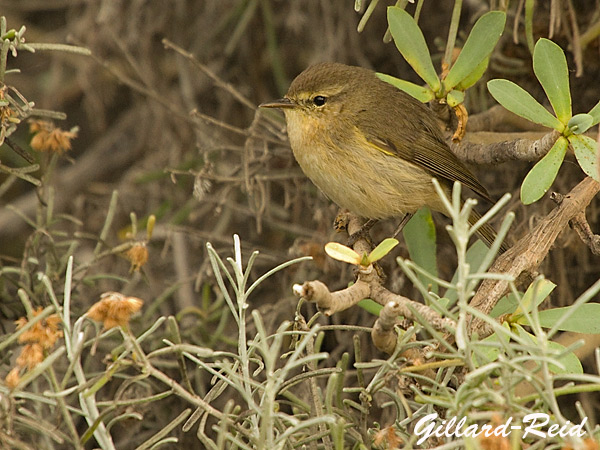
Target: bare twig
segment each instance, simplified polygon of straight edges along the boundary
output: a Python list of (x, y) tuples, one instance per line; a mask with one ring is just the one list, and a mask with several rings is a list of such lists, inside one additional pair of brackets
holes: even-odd
[(381, 310), (379, 316), (374, 325), (371, 333), (372, 341), (377, 348), (385, 353), (392, 354), (398, 341), (398, 335), (395, 330), (395, 326), (399, 315), (397, 304), (390, 302)]
[[(592, 231), (585, 214), (585, 211), (580, 211), (570, 222), (570, 224), (584, 243), (589, 247), (592, 253), (596, 255), (600, 254), (600, 235), (595, 235)], [(565, 197), (564, 195), (554, 192), (550, 198), (558, 204), (561, 204)]]
[(36, 163), (32, 156), (19, 145), (7, 136), (5, 139), (6, 144), (16, 153), (28, 162), (28, 163), (32, 164)]
[(583, 74), (583, 56), (581, 40), (581, 36), (577, 22), (577, 18), (575, 10), (571, 0), (566, 1), (567, 6), (570, 25), (572, 29), (571, 44), (571, 50), (573, 53), (576, 66), (576, 77), (581, 77)]
[(257, 105), (252, 102), (244, 96), (232, 85), (224, 81), (211, 71), (208, 67), (201, 63), (191, 54), (167, 39), (163, 39), (162, 43), (165, 47), (173, 50), (187, 59), (197, 68), (205, 74), (219, 87), (230, 93), (238, 101), (249, 108), (255, 110)]
[(572, 219), (571, 224), (581, 239), (590, 249), (592, 253), (596, 255), (600, 255), (600, 235), (594, 234), (591, 229), (584, 212), (583, 211), (578, 214)]

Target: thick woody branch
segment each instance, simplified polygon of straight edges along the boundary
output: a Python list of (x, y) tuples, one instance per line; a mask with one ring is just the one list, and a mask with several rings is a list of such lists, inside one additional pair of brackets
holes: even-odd
[(369, 298), (378, 303), (385, 306), (391, 303), (397, 312), (409, 320), (416, 321), (422, 318), (432, 325), (436, 330), (447, 331), (456, 327), (456, 323), (451, 319), (443, 318), (434, 310), (423, 304), (397, 294), (393, 293), (382, 286), (373, 267), (360, 268), (357, 281), (350, 287), (334, 292), (330, 292), (326, 285), (319, 280), (308, 281), (303, 284), (294, 286), (294, 293), (308, 301), (315, 303), (321, 312), (328, 316), (351, 307), (364, 298)]
[[(391, 355), (396, 349), (399, 337), (395, 328), (398, 323), (398, 316), (402, 314), (398, 303), (391, 302), (384, 306), (380, 312), (379, 317), (376, 321), (372, 329), (371, 335), (374, 345), (381, 351)], [(411, 348), (409, 347), (402, 350), (400, 355), (415, 364), (424, 360), (424, 349)], [(414, 333), (409, 341), (417, 341)], [(431, 370), (428, 376), (434, 377), (435, 373)]]
[(385, 305), (391, 302), (396, 304), (400, 315), (414, 321), (418, 320), (419, 316), (432, 325), (437, 330), (441, 330), (445, 331), (456, 328), (456, 322), (448, 318), (442, 318), (437, 312), (426, 305), (403, 296), (394, 293), (377, 283), (372, 283), (371, 287), (370, 298), (380, 304)]
[[(321, 312), (328, 316), (332, 314), (349, 308), (365, 298), (369, 298), (382, 305), (393, 309), (397, 312), (396, 317), (401, 315), (410, 320), (417, 321), (421, 318), (425, 320), (438, 330), (447, 331), (456, 327), (456, 323), (452, 319), (443, 318), (434, 310), (425, 305), (389, 291), (381, 285), (381, 279), (373, 266), (358, 267), (358, 276), (356, 282), (350, 287), (334, 292), (330, 292), (327, 286), (318, 280), (305, 282), (305, 284), (294, 286), (294, 293), (308, 301), (315, 303)], [(336, 219), (336, 226), (340, 227), (341, 222), (350, 235), (360, 230), (362, 223), (360, 218), (348, 213), (339, 215)], [(354, 250), (360, 253), (369, 252), (371, 248), (366, 239), (360, 238), (354, 243)]]
[[(558, 206), (527, 235), (496, 260), (488, 272), (508, 274), (512, 280), (532, 278), (560, 233), (571, 221), (592, 247), (599, 246), (600, 237), (593, 235), (585, 219), (584, 210), (600, 189), (600, 184), (588, 177), (581, 182), (562, 200)], [(295, 286), (294, 290), (297, 295), (317, 304), (318, 307), (326, 316), (349, 308), (364, 298), (370, 298), (388, 309), (393, 316), (402, 316), (413, 321), (425, 320), (435, 329), (441, 331), (456, 329), (456, 324), (453, 320), (441, 317), (437, 312), (425, 305), (389, 291), (382, 284), (376, 270), (370, 267), (359, 267), (357, 281), (351, 287), (331, 293), (321, 281), (306, 282), (301, 286)], [(509, 281), (504, 280), (485, 279), (469, 305), (487, 315), (501, 298), (509, 291)], [(388, 351), (393, 344), (392, 322), (384, 320), (375, 327), (373, 340), (379, 342), (377, 346)], [(471, 333), (477, 333), (481, 338), (492, 333), (492, 329), (483, 319), (471, 318), (469, 329)], [(361, 228), (361, 220), (349, 214), (345, 220), (349, 233), (354, 233)], [(366, 240), (360, 238), (355, 245), (355, 250), (360, 252), (369, 251), (370, 247)]]
[(379, 317), (376, 321), (372, 329), (371, 335), (373, 343), (379, 350), (389, 354), (392, 354), (395, 350), (398, 339), (398, 335), (395, 330), (395, 326), (397, 323), (397, 319), (400, 314), (398, 304), (390, 302), (380, 311)]
[[(488, 272), (502, 273), (510, 275), (516, 280), (522, 277), (532, 277), (537, 269), (548, 253), (560, 232), (566, 228), (571, 220), (583, 212), (592, 199), (600, 190), (600, 184), (588, 177), (578, 184), (550, 214), (535, 227), (535, 229), (497, 259)], [(483, 282), (470, 303), (471, 306), (485, 314), (489, 314), (500, 298), (509, 291), (509, 282), (505, 280), (494, 280), (488, 279)], [(483, 320), (473, 317), (469, 331), (478, 333), (481, 338), (491, 334), (492, 330)]]
[(337, 312), (350, 308), (363, 299), (369, 297), (370, 285), (359, 279), (356, 283), (349, 287), (339, 291), (331, 292), (325, 284), (318, 280), (304, 282), (301, 286), (299, 285), (294, 286), (294, 293), (308, 301), (315, 303), (320, 311), (325, 315), (329, 316)]
[(521, 133), (522, 138), (514, 139), (515, 133), (510, 134), (485, 132), (469, 133), (465, 139), (459, 143), (450, 145), (451, 149), (460, 160), (475, 164), (497, 164), (515, 160), (526, 161), (537, 161), (547, 153), (560, 135), (558, 132), (554, 131), (539, 137), (539, 133)]

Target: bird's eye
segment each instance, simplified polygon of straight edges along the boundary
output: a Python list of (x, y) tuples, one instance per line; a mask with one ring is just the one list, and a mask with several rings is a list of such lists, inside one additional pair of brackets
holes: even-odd
[(313, 103), (317, 106), (319, 107), (324, 105), (326, 103), (327, 99), (327, 97), (319, 95), (313, 98)]

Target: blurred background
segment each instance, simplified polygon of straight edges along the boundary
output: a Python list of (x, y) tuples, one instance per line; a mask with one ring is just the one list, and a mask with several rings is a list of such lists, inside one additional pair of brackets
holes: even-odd
[[(361, 33), (357, 32), (367, 2), (358, 13), (352, 1), (288, 0), (0, 0), (0, 14), (6, 16), (9, 29), (26, 25), (26, 42), (65, 43), (89, 48), (93, 56), (44, 51), (9, 55), (8, 66), (21, 72), (7, 75), (6, 82), (39, 108), (61, 111), (68, 117), (54, 124), (66, 130), (79, 127), (70, 151), (59, 157), (31, 151), (29, 127), (21, 125), (10, 138), (33, 155), (42, 168), (32, 176), (44, 179), (41, 189), (19, 179), (3, 186), (0, 202), (0, 299), (1, 334), (12, 329), (12, 321), (25, 313), (16, 293), (19, 287), (29, 290), (34, 305), (47, 306), (48, 299), (37, 287), (33, 273), (48, 273), (60, 294), (68, 254), (75, 256), (73, 315), (81, 315), (105, 291), (113, 290), (144, 299), (147, 305), (133, 327), (142, 329), (159, 315), (177, 315), (185, 339), (217, 349), (234, 344), (226, 333), (234, 325), (223, 318), (222, 300), (215, 289), (205, 246), (209, 241), (223, 257), (232, 255), (234, 232), (240, 236), (246, 261), (254, 249), (259, 251), (254, 278), (290, 258), (310, 254), (314, 260), (289, 267), (263, 283), (250, 300), (251, 307), (260, 309), (270, 330), (293, 318), (297, 300), (291, 293), (292, 284), (319, 278), (333, 290), (346, 286), (353, 278), (351, 267), (324, 257), (323, 245), (330, 240), (345, 242), (346, 236), (336, 235), (331, 226), (337, 210), (303, 175), (289, 150), (282, 114), (257, 110), (259, 103), (281, 97), (294, 77), (313, 62), (334, 61), (363, 66), (415, 82), (420, 82), (392, 43), (384, 43), (387, 1), (380, 1)], [(600, 98), (598, 37), (590, 39), (583, 48), (573, 41), (600, 20), (599, 0), (537, 1), (534, 20), (534, 37), (552, 37), (566, 52), (570, 69), (574, 112), (587, 112)], [(485, 89), (485, 80), (498, 77), (512, 79), (543, 102), (546, 98), (533, 76), (519, 2), (510, 2), (507, 31), (501, 39), (485, 79), (468, 93), (467, 105), (471, 115), (486, 110), (495, 103)], [(540, 270), (558, 286), (551, 298), (555, 306), (568, 305), (600, 276), (599, 262), (571, 231), (565, 231)], [(472, 168), (496, 200), (509, 191), (514, 198), (506, 209), (517, 213), (512, 235), (521, 237), (555, 206), (548, 198), (525, 208), (518, 201), (520, 184), (532, 163), (512, 162), (497, 166)], [(443, 53), (453, 2), (426, 1), (419, 22), (438, 65)], [(130, 271), (131, 262), (110, 250), (131, 240), (145, 240), (145, 222), (150, 215), (156, 215), (156, 226), (148, 243), (149, 261), (138, 271)], [(389, 289), (412, 298), (420, 298), (393, 261), (395, 255), (408, 256), (404, 242), (383, 263)], [(438, 232), (440, 276), (449, 279), (455, 270), (454, 249), (444, 228), (447, 219), (435, 215)], [(490, 8), (502, 6), (502, 1), (465, 0), (458, 45), (462, 43), (475, 20)], [(553, 189), (565, 194), (585, 176), (575, 164), (564, 165)], [(357, 307), (320, 321), (371, 326), (374, 317)], [(347, 337), (331, 335), (324, 344), (332, 362), (353, 345)], [(11, 167), (25, 167), (27, 163), (5, 145), (0, 150), (0, 162)], [(396, 223), (378, 223), (373, 232), (376, 242), (390, 235)], [(598, 232), (598, 199), (587, 208), (590, 225)], [(115, 215), (111, 228), (100, 240), (109, 210)], [(131, 212), (137, 216), (138, 234), (131, 236)], [(99, 244), (108, 253), (100, 258), (95, 250)], [(110, 203), (115, 190), (119, 197), (111, 210)], [(10, 178), (0, 172), (0, 183)]]

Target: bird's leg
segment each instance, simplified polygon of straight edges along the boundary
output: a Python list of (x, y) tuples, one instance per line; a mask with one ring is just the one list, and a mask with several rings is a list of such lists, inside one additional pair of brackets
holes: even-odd
[(396, 238), (401, 231), (402, 231), (404, 227), (413, 216), (415, 214), (411, 213), (406, 213), (401, 220), (394, 233), (392, 237)]
[(348, 241), (348, 246), (351, 247), (355, 244), (358, 239), (362, 238), (366, 240), (372, 248), (374, 248), (374, 244), (370, 236), (369, 231), (377, 221), (376, 219), (369, 219), (363, 224), (359, 230), (349, 236)]

